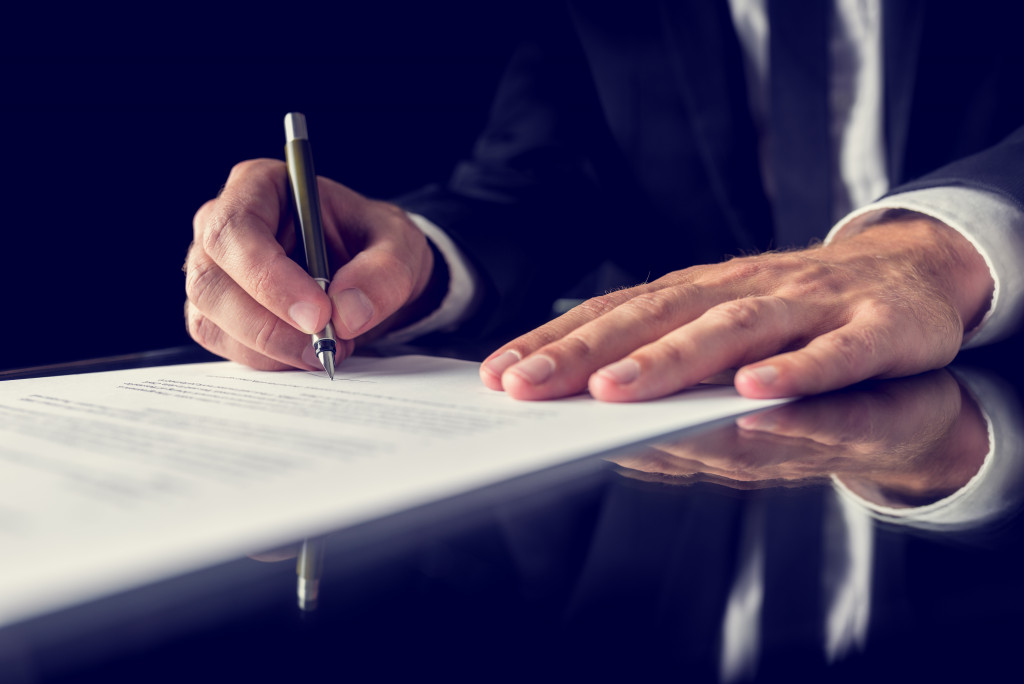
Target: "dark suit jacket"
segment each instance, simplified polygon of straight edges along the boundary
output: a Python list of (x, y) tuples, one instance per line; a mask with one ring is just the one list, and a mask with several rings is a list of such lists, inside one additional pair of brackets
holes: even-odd
[[(778, 246), (761, 177), (757, 143), (746, 95), (741, 53), (725, 1), (630, 0), (615, 8), (612, 3), (571, 2), (556, 15), (538, 21), (538, 34), (518, 51), (498, 91), (491, 117), (470, 158), (458, 166), (447, 185), (432, 187), (401, 201), (408, 209), (422, 213), (449, 232), (475, 262), (487, 283), (487, 298), (469, 329), (474, 333), (511, 333), (535, 324), (548, 313), (551, 301), (606, 259), (614, 261), (630, 274), (631, 284), (694, 264), (719, 261), (726, 255)], [(883, 5), (885, 124), (889, 175), (894, 191), (947, 184), (990, 189), (1024, 205), (1024, 103), (1019, 3), (983, 0), (968, 4), (946, 0), (887, 0)]]

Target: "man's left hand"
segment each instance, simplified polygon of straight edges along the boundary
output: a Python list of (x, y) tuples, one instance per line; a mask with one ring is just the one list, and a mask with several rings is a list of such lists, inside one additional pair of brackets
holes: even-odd
[(775, 252), (672, 272), (656, 281), (596, 297), (496, 350), (481, 366), (481, 379), (489, 387), (526, 400), (552, 399), (588, 391), (598, 400), (639, 401), (668, 395), (735, 367), (735, 386), (742, 395), (754, 398), (776, 398), (825, 392), (867, 379), (910, 375), (949, 364), (961, 347), (964, 332), (978, 323), (990, 304), (994, 284), (983, 258), (963, 236), (941, 222), (919, 214), (906, 214), (875, 225), (845, 239), (842, 233), (831, 244), (790, 252)]

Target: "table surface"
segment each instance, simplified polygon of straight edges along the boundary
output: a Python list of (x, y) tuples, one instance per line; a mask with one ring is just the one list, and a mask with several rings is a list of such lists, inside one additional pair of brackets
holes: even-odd
[[(819, 681), (950, 681), (963, 675), (984, 681), (1015, 664), (1024, 629), (1024, 529), (1019, 512), (1024, 480), (1019, 378), (996, 360), (986, 368), (955, 367), (914, 378), (873, 383), (803, 400), (743, 422), (712, 426), (675, 442), (646, 445), (617, 458), (559, 468), (330, 534), (324, 539), (320, 600), (314, 612), (296, 608), (296, 546), (260, 553), (0, 630), (0, 682), (241, 681), (312, 675), (333, 681), (441, 677), (451, 680), (528, 680)], [(179, 349), (58, 368), (0, 374), (0, 378), (203, 360), (195, 349)]]

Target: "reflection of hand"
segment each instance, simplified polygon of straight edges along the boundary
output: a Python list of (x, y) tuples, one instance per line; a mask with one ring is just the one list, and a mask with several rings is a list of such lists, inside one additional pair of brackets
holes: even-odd
[(295, 543), (258, 553), (248, 554), (248, 557), (259, 562), (272, 563), (294, 559), (299, 555), (301, 548), (301, 543)]
[(947, 371), (937, 371), (910, 378), (876, 383), (794, 403), (741, 417), (734, 424), (676, 443), (655, 445), (647, 450), (614, 459), (616, 463), (642, 478), (686, 482), (681, 476), (718, 481), (740, 487), (819, 480), (835, 474), (853, 491), (871, 501), (891, 506), (917, 505), (946, 496), (960, 488), (977, 472), (988, 450), (987, 428), (978, 408)]
[(433, 256), (423, 235), (398, 207), (368, 199), (339, 184), (323, 178), (318, 179), (328, 260), (337, 269), (326, 294), (288, 254), (296, 247), (283, 162), (265, 159), (243, 162), (233, 169), (221, 194), (198, 209), (194, 219), (194, 240), (186, 260), (186, 316), (190, 333), (199, 344), (220, 355), (260, 369), (306, 368), (319, 370), (321, 366), (312, 352), (308, 334), (322, 329), (330, 317), (340, 340), (338, 361), (352, 352), (354, 337), (382, 328), (381, 324), (422, 295), (432, 274)]
[(547, 399), (588, 390), (600, 400), (629, 401), (664, 396), (729, 368), (741, 367), (734, 381), (739, 392), (747, 397), (768, 398), (824, 392), (869, 378), (907, 375), (946, 365), (958, 352), (965, 328), (975, 324), (988, 303), (993, 285), (984, 261), (965, 238), (943, 224), (918, 214), (882, 222), (852, 237), (805, 251), (767, 254), (674, 272), (656, 281), (589, 300), (555, 320), (503, 346), (486, 360), (480, 371), (485, 384), (521, 399)]

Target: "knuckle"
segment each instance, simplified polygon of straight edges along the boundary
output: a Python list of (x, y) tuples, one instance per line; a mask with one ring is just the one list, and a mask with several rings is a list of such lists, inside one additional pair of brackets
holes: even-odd
[(650, 346), (649, 353), (656, 356), (658, 365), (668, 369), (674, 375), (678, 375), (693, 359), (693, 349), (683, 344), (682, 340), (667, 337)]
[(269, 294), (274, 286), (275, 280), (273, 276), (274, 270), (271, 263), (263, 262), (259, 262), (251, 265), (246, 274), (245, 281), (248, 285), (248, 289), (256, 300), (262, 302), (267, 301)]
[(205, 252), (217, 261), (221, 260), (230, 252), (233, 242), (238, 240), (238, 236), (243, 235), (262, 221), (248, 206), (221, 201), (215, 209), (211, 210), (197, 237), (199, 243)]
[(873, 298), (858, 303), (856, 314), (865, 321), (869, 322), (872, 327), (899, 326), (901, 321), (906, 321), (908, 317), (920, 316), (924, 312), (920, 309), (913, 311), (900, 304), (895, 298), (891, 301), (881, 298)]
[(762, 283), (768, 286), (777, 280), (780, 273), (788, 274), (800, 268), (805, 263), (805, 258), (798, 253), (790, 252), (772, 252), (753, 256), (737, 257), (722, 263), (719, 268), (710, 269), (710, 274), (728, 281), (745, 281), (753, 283)]
[(722, 268), (725, 272), (725, 276), (730, 279), (742, 279), (744, 280), (753, 279), (761, 275), (766, 269), (766, 263), (762, 258), (755, 257), (751, 258), (734, 258), (724, 263)]
[(201, 310), (205, 310), (207, 302), (220, 289), (219, 284), (222, 272), (211, 260), (199, 258), (191, 258), (186, 265), (185, 289), (188, 299)]
[(216, 200), (209, 200), (199, 207), (193, 216), (192, 224), (193, 230), (193, 235), (198, 238), (209, 217), (216, 205)]
[(831, 336), (829, 350), (830, 363), (835, 363), (847, 370), (854, 370), (867, 367), (875, 367), (881, 359), (881, 354), (884, 346), (877, 328), (870, 326), (866, 326), (855, 329), (839, 332)]
[(222, 253), (226, 234), (231, 230), (234, 215), (222, 206), (209, 214), (197, 237), (200, 245), (205, 253), (215, 258)]
[(585, 300), (577, 306), (571, 312), (574, 316), (582, 316), (587, 319), (591, 319), (600, 317), (612, 311), (620, 304), (621, 297), (617, 296), (619, 293), (609, 293)]
[(516, 350), (524, 356), (543, 347), (557, 342), (565, 338), (566, 332), (559, 325), (561, 318), (533, 330), (517, 338), (509, 343), (508, 347)]
[(761, 324), (763, 320), (762, 304), (757, 299), (743, 299), (741, 300), (732, 300), (718, 305), (709, 310), (706, 315), (710, 318), (717, 321), (722, 325), (729, 328), (744, 331), (756, 330)]
[(253, 341), (255, 350), (268, 357), (274, 341), (282, 321), (275, 317), (267, 315), (258, 325)]
[(751, 257), (736, 258), (723, 263), (720, 270), (714, 270), (713, 275), (720, 282), (736, 284), (745, 283), (748, 289), (747, 294), (785, 293), (795, 297), (806, 295), (839, 292), (845, 285), (840, 273), (831, 265), (821, 260), (813, 251), (774, 252)]
[(593, 356), (595, 350), (593, 345), (586, 339), (579, 335), (571, 335), (564, 338), (555, 345), (554, 355), (562, 358), (569, 359), (576, 362), (587, 359)]
[(664, 289), (640, 294), (630, 300), (626, 305), (639, 312), (645, 321), (656, 324), (663, 323), (672, 319), (677, 310), (674, 299)]
[(186, 319), (188, 332), (194, 341), (201, 346), (214, 352), (221, 333), (220, 329), (192, 307), (190, 307)]
[(259, 159), (247, 159), (234, 164), (231, 169), (228, 176), (229, 180), (237, 176), (242, 176), (246, 175), (255, 169), (265, 164), (267, 160)]
[(842, 272), (827, 264), (810, 258), (803, 258), (785, 279), (782, 289), (795, 298), (800, 298), (810, 296), (825, 297), (841, 296), (848, 292), (850, 285), (849, 279)]

